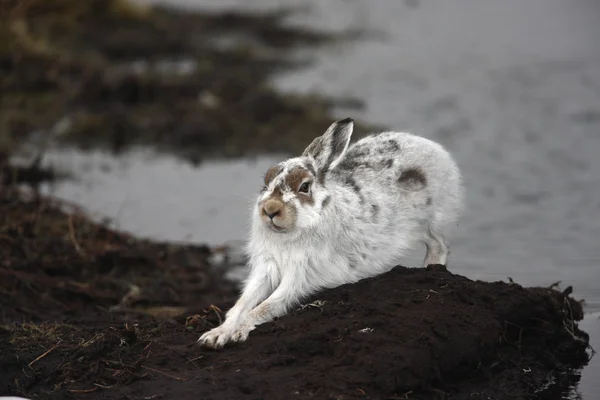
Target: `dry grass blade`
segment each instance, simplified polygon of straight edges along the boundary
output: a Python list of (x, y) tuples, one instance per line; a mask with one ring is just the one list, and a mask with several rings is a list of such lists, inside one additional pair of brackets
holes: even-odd
[(222, 319), (221, 315), (223, 312), (220, 308), (216, 306), (211, 304), (209, 308), (209, 310), (214, 312), (216, 314), (219, 321), (219, 324), (222, 324)]
[(95, 388), (87, 389), (70, 389), (69, 392), (78, 394), (89, 393), (93, 392), (99, 389), (99, 387), (93, 387)]
[(149, 370), (153, 372), (158, 373), (171, 378), (181, 381), (186, 381), (189, 379), (187, 378), (181, 378), (167, 373), (162, 371), (151, 368), (146, 366), (142, 366), (142, 368)]
[(40, 360), (46, 356), (50, 353), (57, 348), (60, 343), (59, 341), (58, 343), (48, 350), (39, 356), (27, 365), (31, 368), (33, 364)]
[(74, 246), (77, 252), (81, 255), (85, 254), (84, 253), (81, 247), (77, 241), (76, 238), (73, 223), (73, 216), (69, 214), (68, 221), (69, 235), (70, 239)]

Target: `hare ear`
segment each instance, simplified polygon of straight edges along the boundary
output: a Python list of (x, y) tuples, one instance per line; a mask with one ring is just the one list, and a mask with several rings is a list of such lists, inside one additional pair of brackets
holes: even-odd
[(354, 122), (352, 118), (347, 118), (333, 122), (322, 136), (316, 138), (304, 151), (302, 156), (309, 156), (314, 158), (317, 170), (322, 174), (334, 168), (342, 159), (348, 147), (353, 130)]

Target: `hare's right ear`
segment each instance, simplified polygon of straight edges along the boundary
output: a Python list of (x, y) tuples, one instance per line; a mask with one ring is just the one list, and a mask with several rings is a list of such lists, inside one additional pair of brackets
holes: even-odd
[(348, 147), (353, 130), (354, 122), (352, 118), (346, 118), (333, 123), (322, 136), (316, 138), (304, 151), (302, 156), (309, 156), (314, 158), (317, 169), (321, 175), (334, 168), (342, 159)]

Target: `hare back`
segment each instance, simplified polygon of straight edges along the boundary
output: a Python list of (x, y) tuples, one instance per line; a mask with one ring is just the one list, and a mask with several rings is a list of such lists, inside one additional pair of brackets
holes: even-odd
[(344, 193), (341, 197), (346, 198), (348, 204), (366, 220), (370, 217), (374, 225), (381, 226), (381, 222), (377, 221), (377, 217), (406, 228), (411, 225), (420, 226), (429, 219), (437, 225), (448, 225), (457, 220), (461, 208), (463, 197), (460, 171), (448, 152), (439, 144), (428, 139), (408, 133), (400, 132), (384, 132), (363, 138), (349, 147), (343, 159), (329, 174), (327, 184)]

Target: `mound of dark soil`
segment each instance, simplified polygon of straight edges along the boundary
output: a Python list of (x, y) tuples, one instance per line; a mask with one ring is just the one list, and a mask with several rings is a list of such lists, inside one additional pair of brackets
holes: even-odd
[(252, 331), (248, 342), (213, 352), (195, 345), (200, 333), (218, 324), (225, 310), (233, 304), (237, 291), (209, 264), (211, 249), (151, 243), (93, 224), (80, 215), (64, 213), (47, 199), (34, 197), (28, 201), (10, 189), (0, 191), (0, 319), (0, 395), (14, 394), (37, 399), (87, 398), (92, 399), (268, 399), (310, 398), (325, 399), (507, 399), (548, 398), (543, 385), (572, 384), (568, 369), (586, 364), (588, 336), (576, 327), (582, 316), (581, 304), (570, 297), (570, 288), (563, 293), (552, 288), (524, 288), (515, 283), (473, 281), (449, 272), (442, 266), (409, 269), (399, 266), (384, 275), (323, 292), (287, 316)]

